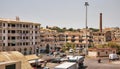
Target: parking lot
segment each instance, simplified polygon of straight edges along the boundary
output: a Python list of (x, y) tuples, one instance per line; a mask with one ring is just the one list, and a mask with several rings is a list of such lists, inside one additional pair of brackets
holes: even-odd
[(86, 69), (120, 69), (120, 64), (115, 64), (112, 62), (120, 62), (120, 60), (118, 61), (113, 61), (109, 62), (108, 58), (102, 58), (102, 59), (101, 63), (98, 63), (96, 58), (86, 58), (84, 62), (84, 64), (86, 67)]
[[(120, 59), (119, 61), (115, 61), (109, 62), (108, 58), (101, 58), (101, 63), (98, 63), (97, 58), (92, 58), (86, 57), (84, 63), (84, 69), (120, 69)], [(50, 69), (54, 69), (54, 67), (62, 63), (63, 62), (59, 63), (56, 63), (48, 62), (46, 66), (50, 68)], [(43, 58), (48, 58), (48, 56), (44, 55)], [(53, 57), (52, 55), (51, 57)]]

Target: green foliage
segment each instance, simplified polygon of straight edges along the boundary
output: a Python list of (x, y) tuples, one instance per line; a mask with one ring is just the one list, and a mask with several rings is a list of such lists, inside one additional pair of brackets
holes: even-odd
[(75, 49), (75, 44), (71, 43), (67, 43), (62, 47), (62, 51), (63, 49), (65, 51), (70, 49), (71, 47), (74, 51)]
[(114, 42), (110, 42), (107, 44), (99, 45), (96, 47), (101, 48), (113, 48), (117, 49), (117, 53), (120, 54), (120, 45)]
[(67, 30), (63, 29), (62, 29), (58, 27), (54, 27), (50, 29), (52, 30), (56, 30), (58, 32), (65, 32)]
[(91, 28), (88, 29), (93, 30), (91, 31), (95, 32), (99, 31), (99, 29)]
[[(62, 28), (57, 27), (53, 27), (48, 29), (55, 30), (58, 32), (62, 32), (69, 31), (75, 32), (73, 31), (80, 31), (80, 29), (76, 29), (78, 30), (71, 28), (67, 29), (66, 27)], [(49, 26), (45, 27), (48, 28), (48, 27)]]
[(68, 31), (73, 31), (74, 29), (73, 28), (69, 28)]

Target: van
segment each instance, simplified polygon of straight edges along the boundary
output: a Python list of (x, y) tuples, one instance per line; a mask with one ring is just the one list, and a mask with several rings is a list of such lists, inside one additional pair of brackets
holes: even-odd
[(77, 69), (77, 67), (76, 63), (69, 62), (65, 62), (55, 67), (54, 69)]
[(118, 60), (119, 58), (117, 54), (109, 54), (109, 59), (112, 60)]

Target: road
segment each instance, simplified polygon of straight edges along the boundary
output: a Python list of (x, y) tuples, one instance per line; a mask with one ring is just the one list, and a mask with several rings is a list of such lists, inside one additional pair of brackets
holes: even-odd
[(90, 58), (86, 58), (84, 62), (84, 64), (86, 68), (84, 69), (120, 69), (120, 65), (118, 64), (113, 64), (109, 62), (107, 58), (102, 58), (102, 62), (100, 63), (97, 62), (97, 59)]

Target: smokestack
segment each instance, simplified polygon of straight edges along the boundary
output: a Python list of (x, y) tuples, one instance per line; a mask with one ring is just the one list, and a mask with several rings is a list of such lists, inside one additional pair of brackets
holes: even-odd
[(100, 32), (102, 32), (102, 13), (100, 13)]

